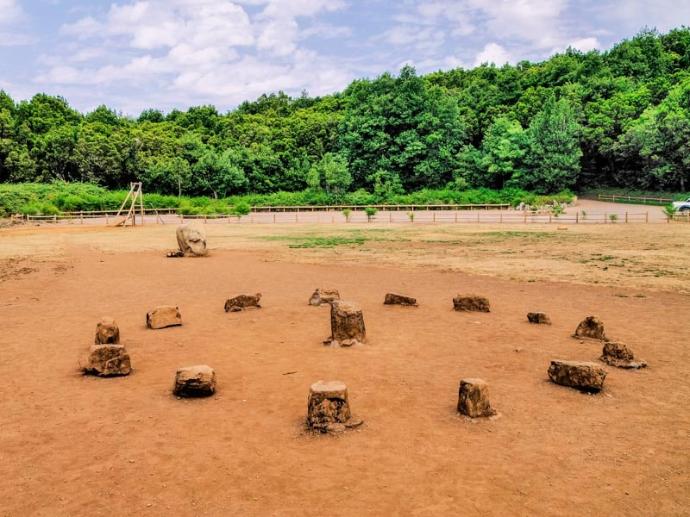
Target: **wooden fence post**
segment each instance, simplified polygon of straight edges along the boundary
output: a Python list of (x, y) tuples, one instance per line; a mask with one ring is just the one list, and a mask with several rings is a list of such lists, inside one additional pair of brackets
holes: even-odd
[(626, 210), (625, 215), (625, 223), (628, 223), (628, 213)]
[(649, 221), (649, 212), (647, 211), (645, 215), (645, 223), (648, 223)]
[(577, 211), (576, 214), (575, 223), (578, 224), (579, 222), (579, 211)]

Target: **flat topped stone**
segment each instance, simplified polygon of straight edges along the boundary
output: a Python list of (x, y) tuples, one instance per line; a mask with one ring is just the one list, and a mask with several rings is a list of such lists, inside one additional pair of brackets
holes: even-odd
[(548, 370), (548, 374), (551, 381), (557, 384), (574, 388), (582, 391), (593, 392), (597, 392), (602, 389), (607, 373), (605, 369), (599, 364), (590, 362), (578, 361), (552, 360)]
[(341, 381), (319, 381), (311, 385), (308, 399), (307, 420), (307, 425), (311, 430), (323, 433), (339, 433), (362, 424), (362, 419), (353, 418), (349, 404), (347, 386)]
[(120, 334), (118, 325), (112, 317), (102, 317), (98, 323), (97, 323), (95, 339), (95, 344), (119, 344), (120, 340)]
[(543, 312), (530, 312), (527, 314), (527, 318), (530, 323), (537, 324), (544, 324), (551, 325), (551, 321), (548, 315)]
[(633, 351), (625, 344), (618, 342), (609, 341), (604, 344), (600, 360), (609, 365), (621, 368), (632, 369), (638, 369), (646, 367), (647, 365), (646, 361), (639, 360), (635, 360)]
[(331, 302), (331, 312), (330, 316), (331, 324), (331, 337), (324, 341), (326, 345), (347, 347), (366, 342), (366, 330), (364, 322), (362, 310), (357, 303), (339, 300)]
[(196, 365), (177, 369), (173, 391), (176, 396), (185, 397), (197, 397), (210, 396), (215, 392), (216, 384), (216, 375), (214, 370), (207, 365)]
[(86, 364), (83, 368), (84, 373), (105, 377), (130, 375), (131, 371), (131, 363), (129, 355), (124, 346), (117, 344), (93, 344), (90, 348)]
[(322, 397), (326, 398), (341, 397), (347, 397), (347, 388), (344, 382), (338, 381), (318, 381), (310, 386), (310, 394), (317, 394)]
[(253, 295), (242, 294), (226, 300), (224, 308), (226, 312), (238, 312), (248, 308), (261, 308), (260, 301), (262, 296), (260, 292)]
[(594, 316), (589, 316), (582, 320), (576, 329), (573, 337), (579, 338), (599, 339), (597, 340), (609, 341), (605, 334), (604, 326), (603, 322)]
[(479, 312), (490, 312), (490, 305), (489, 301), (485, 296), (471, 295), (457, 295), (453, 300), (454, 310), (458, 311)]
[(387, 305), (391, 305), (414, 306), (418, 306), (417, 301), (415, 298), (407, 296), (394, 293), (388, 293), (385, 295), (384, 304)]
[(325, 303), (330, 303), (340, 299), (340, 295), (338, 290), (330, 288), (317, 288), (312, 295), (309, 300), (309, 305), (315, 306), (319, 306)]
[(181, 315), (178, 306), (159, 306), (147, 313), (146, 322), (148, 328), (155, 329), (159, 329), (174, 326), (178, 326), (182, 325)]
[(465, 378), (460, 380), (459, 392), (458, 411), (463, 414), (472, 418), (493, 416), (496, 413), (490, 404), (488, 384), (484, 380), (477, 378)]

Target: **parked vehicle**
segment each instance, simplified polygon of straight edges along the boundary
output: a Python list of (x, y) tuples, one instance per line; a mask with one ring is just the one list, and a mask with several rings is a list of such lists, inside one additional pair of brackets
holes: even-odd
[(672, 204), (676, 211), (681, 212), (689, 212), (690, 210), (690, 198), (689, 198), (684, 201), (674, 202)]

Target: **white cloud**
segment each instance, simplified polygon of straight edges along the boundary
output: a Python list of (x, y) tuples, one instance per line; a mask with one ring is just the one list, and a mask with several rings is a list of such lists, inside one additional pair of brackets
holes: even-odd
[(496, 43), (488, 43), (481, 52), (478, 53), (475, 59), (475, 66), (478, 66), (484, 63), (492, 63), (501, 66), (511, 61), (511, 56), (505, 48)]
[[(82, 88), (97, 85), (102, 92), (113, 92), (124, 84), (128, 89), (145, 92), (127, 103), (129, 107), (171, 104), (193, 105), (209, 102), (228, 107), (267, 92), (282, 90), (297, 94), (304, 88), (317, 95), (343, 88), (354, 77), (348, 66), (330, 61), (319, 54), (302, 48), (302, 41), (314, 35), (323, 34), (329, 26), (314, 20), (320, 13), (341, 9), (344, 5), (341, 1), (313, 0), (196, 0), (132, 0), (113, 4), (102, 17), (87, 16), (62, 27), (61, 32), (71, 50), (40, 59), (46, 67), (35, 79), (38, 83), (66, 88)], [(309, 22), (307, 29), (300, 26), (303, 18)], [(340, 34), (350, 34), (347, 28), (339, 27)], [(251, 4), (254, 15), (246, 10)]]
[(571, 42), (569, 46), (582, 52), (587, 52), (602, 47), (598, 40), (594, 37), (589, 37), (587, 38), (582, 38)]
[(0, 25), (7, 25), (18, 22), (24, 18), (24, 13), (19, 3), (15, 0), (0, 0)]

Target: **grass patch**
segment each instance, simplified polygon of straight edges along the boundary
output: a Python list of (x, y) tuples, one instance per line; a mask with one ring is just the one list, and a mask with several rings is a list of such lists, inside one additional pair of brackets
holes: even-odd
[(301, 239), (301, 241), (292, 243), (287, 246), (290, 248), (300, 249), (311, 248), (332, 248), (340, 246), (359, 246), (365, 243), (368, 239), (362, 236), (357, 237), (313, 237)]

